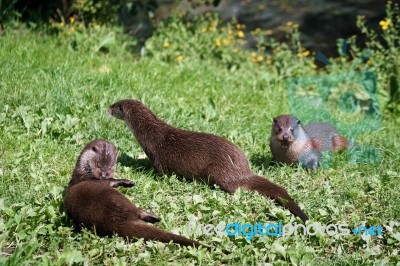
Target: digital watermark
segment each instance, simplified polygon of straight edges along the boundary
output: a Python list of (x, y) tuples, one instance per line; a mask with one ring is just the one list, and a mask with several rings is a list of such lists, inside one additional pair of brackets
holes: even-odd
[[(379, 131), (382, 127), (382, 122), (379, 104), (378, 91), (375, 72), (371, 71), (345, 71), (322, 75), (288, 79), (286, 84), (289, 108), (291, 113), (301, 120), (305, 124), (312, 122), (326, 122), (335, 126), (338, 130), (340, 134), (348, 138), (351, 143), (347, 153), (347, 158), (350, 163), (376, 163), (381, 161), (381, 155), (379, 150), (373, 147), (357, 142), (357, 138), (364, 134)], [(339, 43), (339, 53), (342, 58), (346, 57), (347, 41), (342, 39)], [(322, 167), (330, 167), (331, 163), (331, 153), (324, 152)], [(368, 51), (361, 58), (353, 60), (353, 67), (368, 60), (369, 55)], [(331, 64), (329, 60), (320, 52), (318, 52), (315, 59), (326, 64)]]
[(222, 221), (217, 224), (218, 225), (197, 223), (195, 219), (192, 219), (188, 225), (188, 231), (189, 235), (195, 234), (195, 236), (204, 235), (210, 236), (217, 235), (220, 237), (225, 236), (243, 236), (248, 241), (252, 240), (255, 236), (266, 237), (281, 237), (285, 239), (291, 236), (302, 235), (312, 236), (317, 235), (333, 237), (338, 236), (347, 236), (352, 234), (362, 236), (383, 236), (384, 229), (381, 225), (369, 226), (361, 225), (353, 228), (344, 223), (340, 224), (333, 224), (323, 225), (319, 223), (312, 223), (305, 225), (304, 224), (290, 223), (283, 224), (282, 222), (274, 223), (264, 223), (258, 222), (253, 224), (249, 223), (238, 223), (240, 222), (228, 223)]

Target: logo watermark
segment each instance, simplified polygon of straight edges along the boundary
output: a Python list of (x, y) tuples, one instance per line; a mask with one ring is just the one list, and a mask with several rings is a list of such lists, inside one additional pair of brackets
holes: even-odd
[[(287, 80), (287, 89), (288, 101), (290, 112), (301, 120), (305, 124), (312, 122), (327, 122), (335, 125), (340, 133), (350, 139), (352, 144), (347, 153), (347, 158), (350, 163), (376, 163), (381, 161), (381, 155), (379, 150), (368, 145), (364, 145), (356, 141), (357, 137), (367, 133), (376, 132), (382, 128), (381, 115), (379, 107), (379, 102), (376, 76), (373, 71), (348, 71), (342, 70), (341, 72), (331, 73), (323, 75), (295, 78)], [(332, 164), (332, 154), (329, 152), (324, 152), (321, 167), (330, 167)], [(345, 58), (347, 50), (347, 40), (340, 40), (338, 43), (339, 53), (342, 58)], [(360, 58), (354, 60), (349, 69), (355, 69), (356, 64), (364, 63), (369, 57), (369, 51)], [(332, 65), (330, 61), (319, 51), (316, 55), (316, 60), (328, 65)]]

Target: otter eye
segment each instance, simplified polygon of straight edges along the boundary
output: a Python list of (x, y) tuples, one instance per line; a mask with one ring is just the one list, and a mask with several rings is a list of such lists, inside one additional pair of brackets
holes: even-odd
[(277, 127), (277, 131), (280, 132), (282, 131), (282, 127)]
[(292, 128), (289, 130), (292, 132), (294, 132), (294, 129)]
[(297, 122), (298, 125), (301, 125), (301, 121), (299, 119)]
[(92, 149), (92, 151), (97, 152), (98, 152), (98, 148), (95, 146), (93, 146)]

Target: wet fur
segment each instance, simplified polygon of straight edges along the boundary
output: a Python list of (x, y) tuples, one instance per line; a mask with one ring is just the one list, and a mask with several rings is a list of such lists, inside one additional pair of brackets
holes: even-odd
[(211, 134), (178, 129), (166, 123), (154, 115), (148, 107), (136, 100), (121, 100), (110, 106), (109, 113), (118, 118), (124, 120), (131, 130), (156, 170), (165, 174), (176, 174), (192, 180), (202, 180), (211, 185), (217, 185), (226, 192), (233, 193), (239, 188), (256, 191), (265, 196), (275, 200), (282, 205), (286, 207), (295, 215), (305, 221), (309, 218), (291, 198), (285, 189), (273, 183), (266, 178), (255, 175), (251, 170), (245, 154), (232, 143), (221, 137)]
[(346, 148), (351, 144), (345, 137), (341, 136), (333, 125), (326, 123), (312, 123), (303, 127), (300, 120), (291, 115), (282, 115), (273, 119), (271, 130), (270, 143), (270, 147), (273, 159), (279, 162), (290, 164), (299, 163), (302, 167), (314, 169), (318, 167), (322, 156), (321, 152), (326, 151), (332, 151), (337, 152)]
[(167, 243), (171, 241), (182, 245), (199, 247), (200, 243), (175, 234), (170, 233), (148, 224), (157, 222), (162, 219), (137, 207), (120, 192), (112, 187), (120, 186), (129, 187), (135, 185), (132, 181), (121, 179), (113, 179), (115, 168), (117, 152), (115, 146), (108, 142), (103, 140), (96, 140), (87, 144), (82, 151), (79, 157), (66, 193), (64, 200), (64, 205), (67, 215), (78, 229), (82, 226), (94, 229), (98, 235), (110, 235), (117, 234), (124, 237), (135, 238), (143, 238), (146, 240), (156, 240)]

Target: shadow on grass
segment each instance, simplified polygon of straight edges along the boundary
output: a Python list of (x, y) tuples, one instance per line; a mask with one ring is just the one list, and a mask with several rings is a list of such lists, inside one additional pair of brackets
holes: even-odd
[[(152, 164), (148, 158), (144, 159), (135, 159), (131, 157), (125, 153), (123, 153), (117, 160), (122, 166), (129, 167), (135, 172), (150, 173), (151, 173), (155, 180), (160, 180), (166, 177), (165, 176), (165, 175), (155, 170)], [(179, 180), (183, 182), (187, 182), (190, 183), (196, 181), (189, 178), (186, 178), (182, 176), (176, 175)], [(209, 187), (214, 190), (216, 186), (210, 185), (206, 181), (202, 180), (196, 180), (197, 183), (203, 184)], [(171, 174), (166, 174), (167, 176), (171, 176)]]
[(137, 171), (143, 172), (147, 172), (151, 171), (156, 172), (153, 167), (149, 159), (134, 159), (125, 153), (122, 153), (122, 155), (118, 157), (117, 162), (121, 164), (123, 166), (132, 168), (132, 170)]
[(273, 167), (276, 167), (278, 164), (272, 158), (272, 157), (259, 153), (251, 155), (251, 156), (249, 160), (251, 165), (252, 165), (257, 168), (265, 169)]

